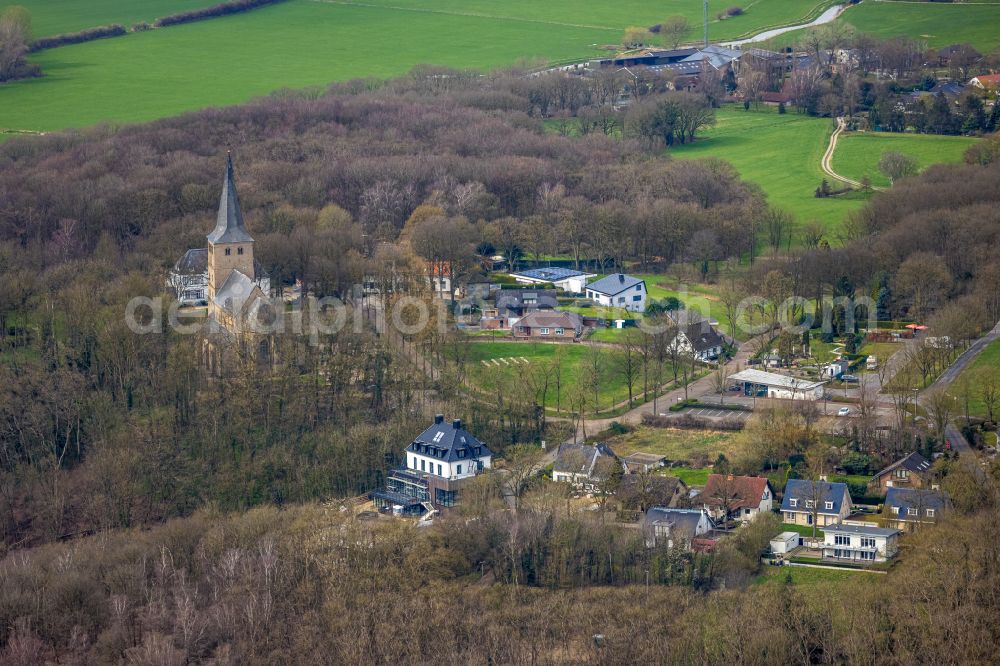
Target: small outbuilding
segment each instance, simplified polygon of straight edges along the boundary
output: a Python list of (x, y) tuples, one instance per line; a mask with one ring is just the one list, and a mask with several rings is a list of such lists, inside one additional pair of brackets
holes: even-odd
[(801, 537), (797, 532), (787, 531), (779, 534), (770, 540), (770, 549), (773, 554), (783, 555), (789, 553), (800, 545), (801, 541)]

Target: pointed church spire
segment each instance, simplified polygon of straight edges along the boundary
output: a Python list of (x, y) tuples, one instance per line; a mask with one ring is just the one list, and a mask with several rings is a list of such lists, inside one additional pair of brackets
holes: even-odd
[(208, 241), (213, 244), (224, 243), (251, 242), (253, 241), (245, 226), (235, 185), (231, 155), (227, 151), (227, 165), (223, 188), (221, 195), (216, 225), (213, 231), (208, 236)]

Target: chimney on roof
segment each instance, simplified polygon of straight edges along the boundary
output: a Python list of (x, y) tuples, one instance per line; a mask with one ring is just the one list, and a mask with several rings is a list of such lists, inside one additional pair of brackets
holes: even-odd
[(462, 425), (461, 419), (457, 419), (453, 420), (453, 426), (455, 430), (457, 430), (461, 429)]
[(625, 278), (624, 274), (619, 273), (618, 277), (621, 284), (622, 283), (623, 283)]
[(437, 424), (441, 424), (443, 421), (443, 414), (436, 414), (434, 418), (434, 423)]

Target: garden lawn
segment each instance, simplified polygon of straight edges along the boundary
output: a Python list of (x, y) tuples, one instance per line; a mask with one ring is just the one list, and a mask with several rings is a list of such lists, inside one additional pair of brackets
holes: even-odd
[(93, 27), (112, 24), (121, 24), (128, 28), (140, 21), (152, 23), (154, 19), (189, 10), (217, 4), (223, 0), (0, 0), (0, 8), (13, 5), (23, 6), (30, 12), (32, 23), (32, 33), (35, 38), (70, 32), (74, 32)]
[[(853, 25), (859, 32), (875, 35), (882, 38), (909, 36), (924, 40), (930, 48), (940, 48), (951, 44), (964, 43), (970, 44), (981, 52), (987, 53), (1000, 44), (1000, 4), (917, 2), (888, 2), (868, 0), (850, 8), (837, 19), (837, 23)], [(787, 46), (802, 39), (805, 29), (786, 33), (768, 42), (764, 47), (773, 48)]]
[[(737, 450), (736, 433), (705, 430), (693, 430), (665, 428), (638, 427), (634, 431), (612, 438), (608, 443), (618, 456), (626, 456), (636, 452), (646, 452), (665, 456), (670, 461), (703, 459), (713, 463), (720, 453), (731, 459)], [(675, 470), (668, 471), (671, 475)]]
[[(827, 240), (835, 244), (835, 234), (848, 213), (861, 207), (867, 197), (857, 193), (828, 198), (815, 198), (814, 194), (824, 177), (820, 164), (832, 130), (831, 120), (798, 114), (791, 110), (785, 114), (779, 114), (775, 108), (762, 106), (759, 110), (744, 111), (742, 107), (727, 105), (717, 111), (717, 125), (702, 132), (694, 143), (672, 147), (669, 153), (678, 158), (695, 158), (716, 157), (730, 162), (744, 179), (760, 186), (766, 195), (769, 203), (790, 210), (800, 225), (818, 220), (830, 231)], [(793, 234), (793, 245), (799, 241)]]
[[(558, 403), (564, 411), (568, 409), (569, 397), (574, 390), (589, 379), (591, 354), (600, 354), (602, 368), (599, 381), (598, 406), (601, 411), (609, 411), (613, 406), (628, 400), (627, 387), (616, 366), (618, 352), (613, 349), (566, 343), (536, 343), (501, 341), (492, 342), (471, 342), (467, 370), (471, 382), (487, 393), (509, 386), (505, 382), (513, 384), (523, 382), (522, 376), (537, 369), (540, 364), (558, 362), (561, 374), (559, 396), (556, 391), (555, 380), (551, 380), (549, 393), (546, 398), (546, 406), (555, 409)], [(642, 393), (641, 376), (633, 389), (636, 397)], [(587, 409), (593, 410), (593, 399)]]
[(664, 468), (659, 472), (665, 475), (677, 477), (689, 487), (696, 486), (703, 486), (707, 484), (708, 478), (713, 470), (705, 468), (673, 467), (675, 468)]
[[(594, 0), (590, 2), (514, 0), (500, 4), (483, 0), (379, 0), (354, 4), (332, 0), (293, 0), (240, 14), (43, 51), (30, 57), (42, 67), (45, 77), (0, 86), (0, 128), (47, 131), (102, 123), (140, 122), (205, 107), (236, 104), (278, 89), (322, 86), (337, 80), (401, 75), (420, 63), (485, 70), (524, 59), (554, 62), (585, 59), (610, 52), (602, 46), (618, 42), (627, 24), (652, 24), (675, 12), (697, 14), (701, 8), (676, 0), (657, 3), (647, 0)], [(731, 37), (772, 24), (814, 15), (830, 2), (804, 3), (799, 0), (760, 0), (743, 16), (717, 24), (715, 38)], [(99, 0), (95, 23), (144, 17), (190, 6), (195, 0), (147, 0), (140, 5), (125, 1)], [(84, 3), (60, 0), (49, 15), (49, 0), (30, 0), (39, 34), (83, 27)], [(729, 4), (714, 0), (713, 14)]]
[(966, 149), (978, 140), (970, 137), (872, 132), (862, 133), (846, 133), (838, 141), (832, 162), (833, 170), (843, 176), (857, 180), (867, 175), (874, 186), (889, 187), (889, 180), (879, 170), (878, 165), (883, 153), (893, 151), (915, 158), (921, 171), (936, 163), (960, 163)]
[[(972, 363), (964, 370), (956, 381), (952, 383), (949, 392), (957, 397), (960, 403), (963, 399), (961, 387), (965, 377), (969, 377), (971, 389), (969, 404), (969, 415), (988, 418), (986, 405), (982, 397), (982, 388), (987, 381), (1000, 388), (1000, 339), (989, 344)], [(1000, 412), (1000, 405), (995, 405), (993, 416), (995, 420)], [(964, 412), (964, 404), (959, 410)]]
[(754, 584), (775, 585), (783, 585), (790, 576), (793, 585), (799, 586), (836, 585), (852, 580), (859, 576), (871, 574), (861, 574), (847, 570), (841, 570), (786, 566), (780, 567), (766, 566), (762, 574), (753, 580)]

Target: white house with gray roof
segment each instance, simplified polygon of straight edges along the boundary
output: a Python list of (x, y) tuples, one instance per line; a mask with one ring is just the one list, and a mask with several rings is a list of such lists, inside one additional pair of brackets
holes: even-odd
[(897, 555), (900, 530), (892, 528), (883, 528), (875, 526), (838, 524), (823, 527), (824, 540), (822, 547), (823, 559), (861, 563), (883, 562)]
[(599, 305), (622, 308), (631, 312), (644, 312), (646, 307), (647, 291), (645, 281), (635, 277), (620, 273), (616, 273), (586, 285), (586, 297)]

